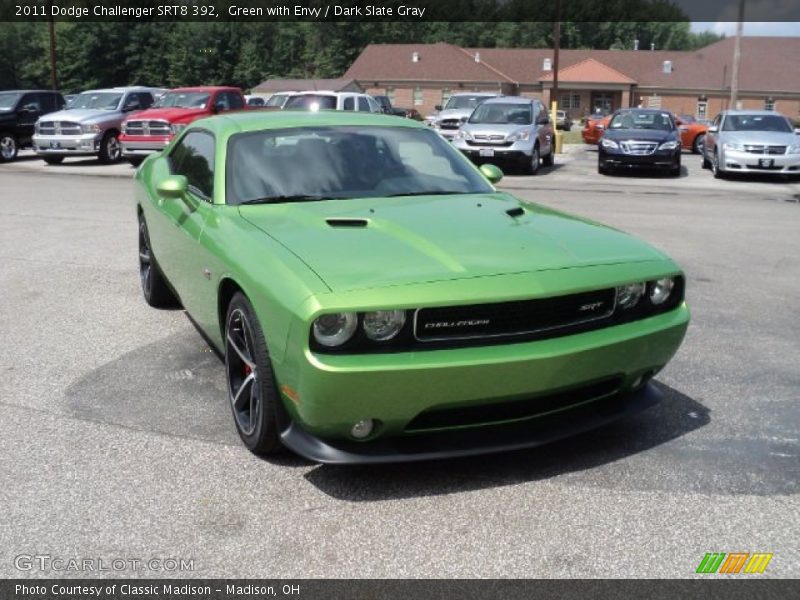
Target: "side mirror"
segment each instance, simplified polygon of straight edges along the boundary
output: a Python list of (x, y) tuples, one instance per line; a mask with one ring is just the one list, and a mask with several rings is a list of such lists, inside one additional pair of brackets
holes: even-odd
[(490, 183), (495, 184), (499, 182), (503, 177), (504, 175), (501, 169), (496, 166), (492, 164), (484, 164), (479, 167), (481, 173)]
[(182, 175), (171, 175), (160, 182), (157, 186), (157, 190), (160, 195), (166, 198), (178, 199), (184, 197), (188, 189), (188, 181), (186, 177)]
[(707, 131), (709, 133), (717, 133), (718, 131), (718, 127), (716, 126), (710, 126)]
[(438, 104), (434, 106), (434, 109), (437, 111), (441, 111), (442, 109), (442, 105), (440, 104)]

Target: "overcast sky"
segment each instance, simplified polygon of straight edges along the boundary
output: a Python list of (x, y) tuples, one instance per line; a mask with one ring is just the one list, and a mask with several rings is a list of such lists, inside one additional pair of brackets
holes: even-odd
[[(800, 23), (796, 22), (744, 22), (743, 35), (760, 36), (800, 36)], [(711, 31), (729, 36), (735, 35), (736, 29), (736, 22), (692, 22), (691, 27), (692, 31), (698, 32), (705, 31)]]

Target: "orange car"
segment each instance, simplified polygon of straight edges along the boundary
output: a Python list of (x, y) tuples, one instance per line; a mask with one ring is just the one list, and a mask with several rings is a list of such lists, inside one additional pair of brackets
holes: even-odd
[(594, 145), (598, 145), (600, 139), (608, 125), (611, 119), (611, 115), (607, 116), (595, 116), (597, 115), (587, 117), (582, 132), (582, 137), (585, 143)]
[(709, 125), (699, 121), (690, 115), (675, 116), (675, 121), (680, 131), (683, 149), (689, 150), (696, 154), (702, 154), (703, 150), (705, 135)]

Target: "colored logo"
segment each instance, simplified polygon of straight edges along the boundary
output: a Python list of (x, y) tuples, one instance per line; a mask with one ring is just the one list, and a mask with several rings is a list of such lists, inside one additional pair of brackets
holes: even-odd
[(697, 568), (696, 573), (709, 574), (717, 573), (728, 574), (737, 574), (741, 573), (750, 574), (760, 574), (764, 572), (767, 566), (773, 557), (773, 553), (753, 553), (741, 552), (739, 553), (706, 553), (704, 557)]

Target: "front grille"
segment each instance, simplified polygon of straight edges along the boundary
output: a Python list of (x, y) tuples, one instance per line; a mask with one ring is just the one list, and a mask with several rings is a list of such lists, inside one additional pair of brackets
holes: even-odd
[(557, 297), (499, 303), (429, 308), (419, 309), (414, 316), (414, 337), (421, 342), (431, 342), (515, 336), (554, 330), (612, 317), (615, 306), (616, 292), (613, 288)]
[(620, 146), (624, 153), (631, 155), (649, 155), (654, 153), (658, 146), (659, 143), (639, 141), (629, 141), (625, 142), (621, 142)]
[(459, 129), (462, 123), (460, 119), (443, 119), (440, 123), (440, 128), (445, 129)]
[(752, 145), (744, 145), (745, 152), (753, 154), (782, 155), (786, 153), (787, 146)]
[(63, 121), (43, 121), (39, 123), (39, 133), (42, 135), (81, 135), (81, 127), (78, 123)]
[(513, 142), (501, 141), (479, 140), (476, 136), (474, 140), (466, 140), (466, 143), (470, 146), (497, 147), (509, 147), (513, 145)]
[(484, 425), (536, 417), (555, 411), (566, 409), (587, 402), (600, 399), (618, 393), (623, 380), (621, 376), (610, 379), (534, 397), (482, 405), (451, 408), (436, 408), (420, 413), (406, 426), (406, 432), (419, 432), (427, 430)]
[(171, 129), (168, 122), (159, 120), (132, 120), (127, 122), (124, 131), (126, 135), (155, 136), (171, 135)]

